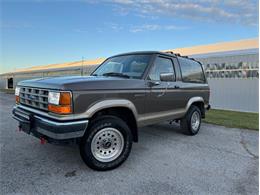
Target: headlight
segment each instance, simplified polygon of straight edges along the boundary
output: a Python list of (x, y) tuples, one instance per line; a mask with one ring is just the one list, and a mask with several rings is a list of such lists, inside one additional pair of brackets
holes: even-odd
[(20, 92), (20, 87), (16, 87), (15, 90), (15, 96), (19, 96)]
[(50, 91), (48, 95), (48, 103), (56, 105), (59, 105), (60, 96), (60, 92), (52, 92)]
[(62, 114), (68, 114), (72, 113), (72, 94), (69, 92), (56, 92), (50, 91), (48, 95), (48, 110), (55, 113)]

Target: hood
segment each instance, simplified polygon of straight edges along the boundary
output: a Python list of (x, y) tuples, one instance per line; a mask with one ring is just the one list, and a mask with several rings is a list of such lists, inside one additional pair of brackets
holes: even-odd
[(48, 77), (22, 81), (18, 83), (19, 86), (23, 86), (30, 87), (47, 89), (60, 90), (83, 91), (81, 90), (99, 90), (120, 89), (135, 88), (136, 84), (136, 88), (140, 87), (140, 82), (144, 82), (144, 80), (115, 77), (95, 76), (66, 76), (64, 77)]

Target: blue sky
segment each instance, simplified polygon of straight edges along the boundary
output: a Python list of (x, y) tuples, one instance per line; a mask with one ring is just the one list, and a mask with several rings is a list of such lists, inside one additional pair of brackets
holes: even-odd
[(11, 71), (21, 68), (49, 64), (81, 60), (82, 56), (86, 59), (93, 59), (99, 57), (108, 57), (115, 54), (129, 51), (144, 50), (157, 50), (170, 49), (190, 46), (258, 37), (258, 1), (254, 0), (231, 0), (227, 1), (217, 0), (199, 0), (195, 1), (183, 0), (111, 0), (57, 1), (38, 0), (28, 1), (1, 0), (1, 5), (0, 42), (1, 46), (0, 55), (0, 73)]

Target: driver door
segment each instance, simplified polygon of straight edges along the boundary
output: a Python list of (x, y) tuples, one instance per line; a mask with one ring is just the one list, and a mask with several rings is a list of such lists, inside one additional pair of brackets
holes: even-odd
[[(151, 69), (146, 80), (148, 88), (147, 94), (147, 98), (145, 104), (145, 119), (147, 124), (151, 123), (155, 123), (158, 121), (171, 119), (180, 111), (178, 106), (179, 96), (178, 97), (179, 88), (176, 82), (176, 75), (173, 60), (170, 58), (163, 56), (157, 56)], [(171, 79), (169, 76), (166, 80), (162, 78), (162, 75), (172, 75)]]

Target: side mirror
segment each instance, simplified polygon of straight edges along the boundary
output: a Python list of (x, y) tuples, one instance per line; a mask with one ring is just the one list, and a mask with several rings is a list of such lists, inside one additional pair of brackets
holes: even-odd
[(160, 76), (160, 80), (163, 81), (167, 81), (165, 82), (170, 81), (174, 81), (174, 77), (175, 77), (174, 73), (161, 73)]

